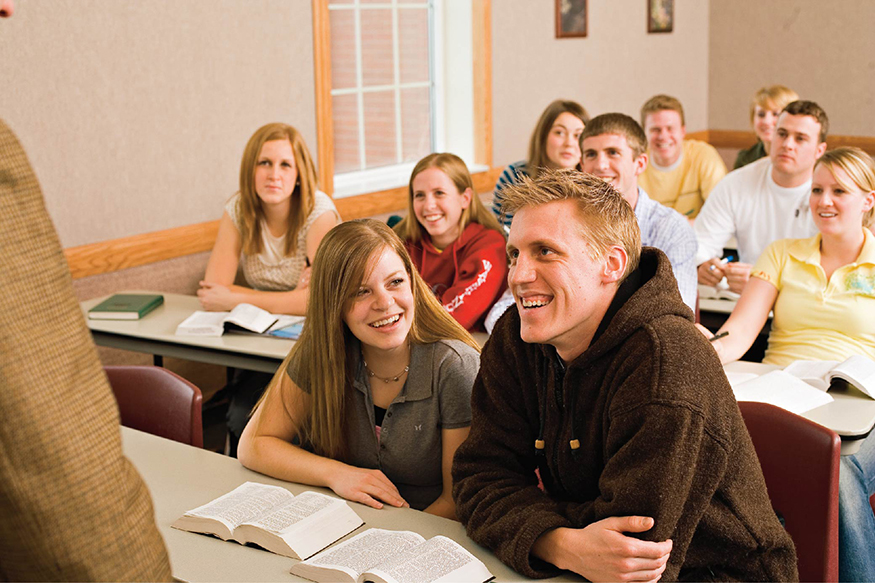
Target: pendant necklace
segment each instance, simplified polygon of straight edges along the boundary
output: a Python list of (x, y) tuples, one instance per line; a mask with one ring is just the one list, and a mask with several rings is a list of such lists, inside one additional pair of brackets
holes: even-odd
[(387, 384), (391, 382), (397, 382), (403, 375), (409, 371), (409, 364), (405, 366), (403, 370), (396, 375), (385, 378), (377, 375), (370, 369), (362, 354), (362, 361), (367, 373), (370, 377), (375, 378), (382, 381)]

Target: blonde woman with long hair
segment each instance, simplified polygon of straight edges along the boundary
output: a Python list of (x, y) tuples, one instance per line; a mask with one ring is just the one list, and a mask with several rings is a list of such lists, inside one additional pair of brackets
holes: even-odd
[(455, 515), (450, 470), (455, 450), (467, 436), (471, 418), (470, 394), (479, 366), (479, 348), (472, 338), (437, 301), (417, 273), (401, 241), (384, 223), (364, 218), (338, 225), (326, 235), (316, 254), (311, 283), (312, 292), (303, 334), (274, 378), (244, 432), (238, 449), (239, 459), (248, 468), (284, 480), (327, 487), (344, 498), (379, 508), (385, 504), (411, 507), (454, 519)]
[(474, 190), (473, 182), (466, 165), (459, 157), (449, 153), (433, 153), (420, 160), (412, 171), (408, 193), (408, 215), (393, 228), (404, 242), (416, 268), (442, 304), (462, 326), (469, 330), (482, 329), (483, 317), (507, 287), (507, 267), (504, 232), (497, 220), (482, 203)]
[[(320, 241), (340, 219), (332, 200), (317, 188), (316, 168), (301, 134), (292, 125), (272, 123), (259, 128), (248, 141), (241, 161), (238, 192), (226, 203), (214, 246), (198, 294), (202, 307), (210, 311), (228, 311), (242, 303), (253, 304), (270, 312), (303, 315), (306, 309), (309, 293), (307, 288), (311, 265)], [(251, 411), (271, 377), (261, 372), (238, 370), (226, 388), (231, 397), (227, 418), (230, 455), (235, 455), (238, 441)], [(235, 285), (238, 265), (242, 265), (246, 286)]]
[[(825, 152), (815, 165), (810, 196), (810, 211), (820, 233), (811, 239), (787, 239), (773, 242), (758, 260), (736, 307), (719, 332), (728, 332), (728, 336), (712, 342), (722, 362), (736, 360), (748, 349), (766, 321), (770, 310), (775, 311), (764, 362), (784, 366), (798, 360), (844, 360), (851, 355), (860, 354), (875, 360), (875, 237), (870, 230), (875, 210), (875, 166), (871, 157), (860, 149), (844, 147)], [(839, 577), (841, 581), (875, 581), (875, 519), (868, 498), (875, 493), (875, 434), (869, 434), (856, 454), (841, 457), (839, 493)], [(709, 338), (712, 333), (700, 326), (700, 330)]]

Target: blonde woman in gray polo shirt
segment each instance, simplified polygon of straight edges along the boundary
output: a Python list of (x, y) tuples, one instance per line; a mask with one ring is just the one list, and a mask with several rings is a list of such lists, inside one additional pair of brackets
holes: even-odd
[(244, 431), (238, 450), (239, 459), (246, 467), (280, 479), (330, 488), (341, 497), (381, 509), (382, 505), (407, 506), (455, 519), (450, 469), (455, 451), (467, 436), (471, 419), (470, 394), (479, 366), (479, 347), (469, 334), (443, 308), (416, 271), (402, 242), (384, 223), (367, 219), (340, 224), (327, 234), (318, 248), (313, 268), (306, 325), (299, 341), (278, 371)]

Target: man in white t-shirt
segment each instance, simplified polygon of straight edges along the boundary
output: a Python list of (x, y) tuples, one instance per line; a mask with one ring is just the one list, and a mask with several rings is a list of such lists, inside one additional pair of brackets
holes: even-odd
[[(715, 187), (696, 220), (694, 227), (698, 242), (698, 283), (716, 286), (725, 276), (730, 290), (740, 293), (747, 282), (752, 265), (770, 242), (786, 238), (806, 238), (816, 234), (817, 230), (810, 215), (808, 203), (813, 169), (816, 161), (826, 150), (828, 118), (824, 110), (814, 102), (800, 100), (788, 104), (780, 114), (772, 140), (769, 157), (731, 172)], [(738, 243), (739, 263), (726, 263), (719, 258), (725, 245), (734, 235)]]

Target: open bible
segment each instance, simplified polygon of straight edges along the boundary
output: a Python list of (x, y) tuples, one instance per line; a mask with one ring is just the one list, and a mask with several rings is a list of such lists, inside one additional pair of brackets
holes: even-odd
[(494, 577), (483, 563), (457, 543), (443, 536), (436, 536), (428, 540), (413, 532), (370, 529), (291, 567), (290, 573), (321, 583), (340, 582), (360, 583), (367, 581), (382, 583), (482, 583)]
[(807, 383), (824, 391), (828, 390), (834, 380), (847, 382), (871, 398), (875, 399), (875, 362), (862, 355), (853, 355), (842, 362), (836, 361), (797, 361), (785, 367), (784, 371), (798, 377)]
[(213, 535), (225, 540), (233, 540), (243, 544), (254, 544), (274, 553), (297, 559), (306, 559), (364, 524), (362, 520), (349, 506), (346, 501), (308, 490), (296, 496), (284, 488), (251, 482), (246, 482), (232, 491), (204, 505), (187, 512), (170, 526), (181, 530)]
[(229, 312), (218, 312), (196, 311), (177, 326), (176, 335), (191, 336), (207, 336), (216, 337), (221, 336), (226, 332), (238, 332), (297, 339), (300, 335), (305, 317), (273, 314), (251, 304), (241, 303)]
[(797, 361), (788, 365), (782, 370), (775, 370), (760, 376), (755, 373), (726, 373), (738, 401), (754, 401), (770, 403), (795, 413), (800, 414), (835, 400), (827, 392), (834, 382), (843, 382), (852, 385), (871, 398), (875, 398), (875, 362), (864, 356), (854, 355), (842, 362), (834, 361)]

